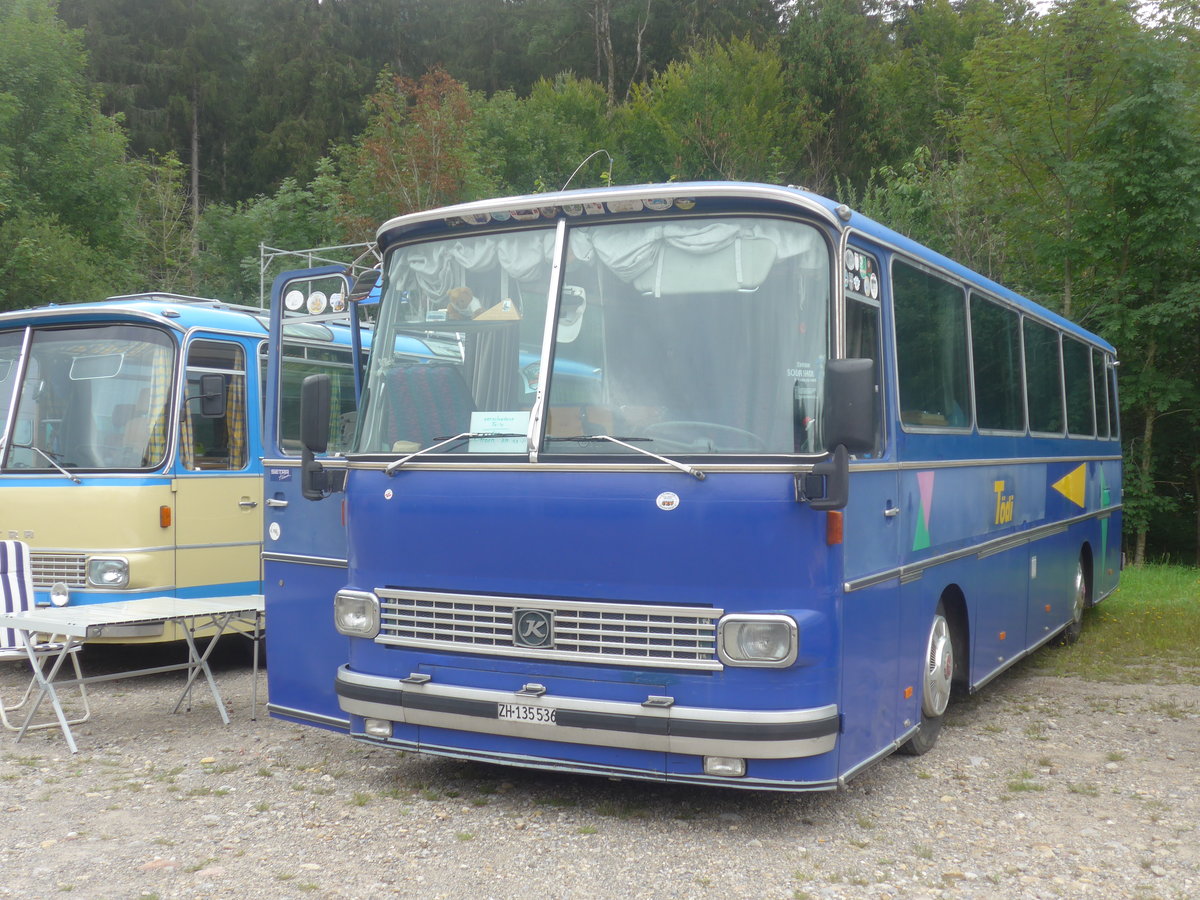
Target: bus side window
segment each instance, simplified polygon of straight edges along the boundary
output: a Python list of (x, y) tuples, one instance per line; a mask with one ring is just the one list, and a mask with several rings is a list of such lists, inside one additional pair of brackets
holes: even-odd
[[(327, 452), (334, 455), (346, 452), (354, 438), (357, 422), (357, 417), (351, 352), (347, 350), (285, 342), (282, 349), (279, 395), (278, 438), (280, 449), (289, 456), (300, 454), (300, 390), (305, 377), (314, 374), (328, 374), (331, 378), (331, 413)], [(265, 378), (266, 366), (264, 355), (262, 365)]]
[(1027, 318), (1023, 322), (1027, 401), (1030, 431), (1051, 434), (1062, 434), (1064, 424), (1062, 383), (1058, 333), (1047, 326)]
[(882, 453), (883, 439), (882, 392), (880, 388), (881, 358), (880, 315), (878, 306), (848, 296), (846, 307), (846, 358), (871, 359), (874, 363), (875, 397), (876, 407), (874, 411), (876, 426), (875, 455)]
[(893, 269), (893, 295), (901, 420), (908, 425), (968, 429), (971, 425), (964, 293), (961, 288), (930, 273), (896, 260)]
[[(248, 437), (246, 419), (246, 390), (245, 357), (242, 347), (232, 342), (197, 340), (190, 345), (187, 359), (185, 405), (180, 428), (180, 459), (183, 467), (190, 470), (239, 470), (246, 467), (248, 460)], [(201, 411), (201, 375), (215, 373), (223, 375), (226, 392), (225, 414), (218, 418), (204, 417)]]

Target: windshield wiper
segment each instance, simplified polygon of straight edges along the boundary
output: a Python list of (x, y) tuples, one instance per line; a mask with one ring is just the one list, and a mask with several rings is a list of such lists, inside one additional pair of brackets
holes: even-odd
[(390, 463), (384, 468), (385, 474), (392, 475), (401, 467), (413, 459), (433, 452), (448, 445), (471, 439), (496, 438), (528, 438), (525, 433), (467, 432), (442, 439), (428, 447), (409, 454)]
[(76, 484), (82, 484), (81, 479), (66, 469), (47, 452), (32, 444), (23, 444), (14, 442), (10, 445), (15, 448), (32, 450), (46, 460), (50, 465)]
[(641, 437), (627, 437), (619, 438), (602, 434), (600, 435), (584, 435), (564, 437), (554, 436), (547, 436), (547, 442), (594, 442), (605, 441), (613, 443), (661, 462), (703, 481), (707, 477), (704, 472), (692, 466), (637, 446), (627, 441), (644, 441), (652, 439)]

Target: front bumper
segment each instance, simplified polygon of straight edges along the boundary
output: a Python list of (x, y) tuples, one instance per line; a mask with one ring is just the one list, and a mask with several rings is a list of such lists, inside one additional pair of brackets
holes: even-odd
[[(349, 715), (387, 720), (392, 722), (508, 737), (701, 756), (725, 756), (752, 759), (788, 759), (816, 756), (834, 750), (840, 723), (837, 706), (780, 710), (746, 710), (677, 706), (668, 698), (649, 696), (641, 703), (463, 687), (410, 676), (408, 680), (362, 674), (342, 665), (337, 674), (336, 691), (341, 709)], [(519, 704), (554, 710), (554, 723), (499, 719), (500, 705)]]

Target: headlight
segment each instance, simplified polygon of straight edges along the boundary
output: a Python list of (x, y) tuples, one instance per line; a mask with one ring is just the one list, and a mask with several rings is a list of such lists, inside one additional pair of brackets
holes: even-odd
[(127, 559), (118, 557), (93, 557), (88, 560), (87, 575), (89, 584), (97, 587), (110, 588), (125, 588), (129, 582), (129, 564)]
[(718, 654), (724, 663), (735, 666), (783, 667), (794, 664), (798, 651), (798, 628), (792, 617), (781, 615), (731, 615), (722, 618), (718, 626)]
[(49, 598), (52, 605), (56, 607), (62, 607), (67, 605), (70, 601), (70, 595), (69, 590), (66, 584), (61, 582), (55, 582), (49, 590)]
[(378, 599), (372, 593), (352, 591), (340, 591), (335, 595), (334, 606), (335, 627), (338, 632), (347, 636), (373, 638), (378, 635), (380, 616)]

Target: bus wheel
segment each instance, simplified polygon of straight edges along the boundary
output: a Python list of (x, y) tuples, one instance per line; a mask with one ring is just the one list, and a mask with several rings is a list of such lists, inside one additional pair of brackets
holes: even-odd
[(1072, 620), (1062, 632), (1060, 638), (1060, 643), (1066, 645), (1075, 643), (1081, 636), (1084, 609), (1088, 606), (1090, 591), (1083, 556), (1077, 561), (1077, 567), (1074, 580), (1072, 604)]
[(902, 753), (915, 756), (924, 754), (933, 748), (940, 733), (944, 713), (949, 702), (955, 670), (955, 662), (952, 636), (943, 605), (939, 603), (930, 631), (924, 662), (924, 673), (922, 687), (921, 721), (917, 733), (898, 749)]

